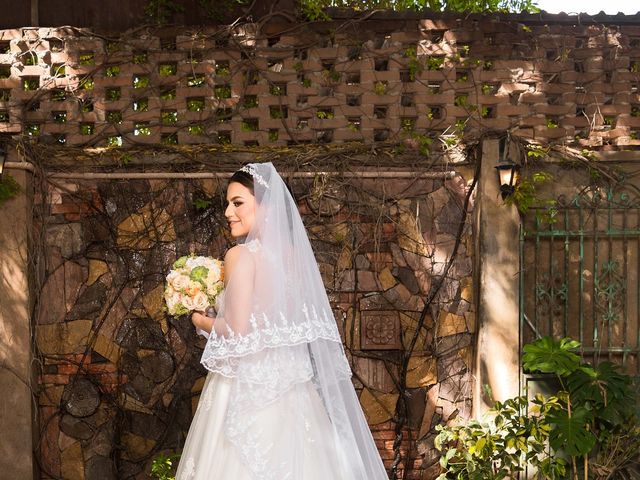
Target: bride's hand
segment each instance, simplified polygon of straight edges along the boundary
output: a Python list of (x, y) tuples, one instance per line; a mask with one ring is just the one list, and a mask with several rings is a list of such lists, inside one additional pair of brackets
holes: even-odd
[(214, 319), (205, 315), (204, 316), (204, 312), (198, 311), (194, 311), (191, 316), (192, 323), (196, 328), (204, 331), (208, 333), (211, 332), (212, 327)]

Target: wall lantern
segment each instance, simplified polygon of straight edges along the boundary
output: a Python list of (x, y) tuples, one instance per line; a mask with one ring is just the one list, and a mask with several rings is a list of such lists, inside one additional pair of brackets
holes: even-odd
[(497, 171), (499, 179), (500, 190), (503, 201), (510, 196), (515, 190), (516, 185), (518, 181), (520, 166), (508, 158), (500, 161), (495, 167)]
[(506, 136), (500, 139), (499, 146), (499, 161), (495, 167), (497, 171), (500, 188), (501, 198), (505, 200), (514, 193), (519, 177), (519, 173), (520, 165), (516, 164), (511, 158), (510, 154), (511, 146), (511, 140), (510, 133), (507, 132)]

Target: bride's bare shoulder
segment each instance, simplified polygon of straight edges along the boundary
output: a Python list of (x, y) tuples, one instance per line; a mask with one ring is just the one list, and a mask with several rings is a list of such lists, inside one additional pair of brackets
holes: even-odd
[(243, 263), (251, 260), (251, 252), (241, 244), (231, 247), (226, 253), (224, 259), (225, 264), (234, 263)]
[(255, 267), (251, 253), (240, 245), (236, 245), (227, 251), (224, 258), (225, 272), (225, 284), (228, 284), (228, 279), (239, 274), (242, 278), (246, 278), (254, 273)]
[(236, 259), (242, 254), (244, 250), (241, 245), (236, 245), (227, 250), (227, 251), (224, 258), (225, 262)]

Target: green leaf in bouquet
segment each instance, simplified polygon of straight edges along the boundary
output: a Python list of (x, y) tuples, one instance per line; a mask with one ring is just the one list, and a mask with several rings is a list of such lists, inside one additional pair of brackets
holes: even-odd
[(580, 343), (569, 338), (565, 338), (560, 340), (555, 340), (548, 336), (541, 338), (530, 344), (524, 346), (523, 365), (526, 370), (530, 372), (555, 373), (560, 376), (567, 376), (579, 368), (581, 360), (579, 355), (572, 351), (579, 347)]
[(184, 267), (189, 257), (187, 256), (182, 256), (173, 263), (173, 269), (176, 269)]
[(182, 304), (178, 304), (180, 305), (176, 305), (172, 314), (174, 316), (181, 316), (190, 313), (190, 311), (185, 308)]
[(202, 266), (197, 266), (191, 270), (190, 277), (191, 280), (200, 282), (204, 284), (208, 274), (208, 270), (206, 267)]

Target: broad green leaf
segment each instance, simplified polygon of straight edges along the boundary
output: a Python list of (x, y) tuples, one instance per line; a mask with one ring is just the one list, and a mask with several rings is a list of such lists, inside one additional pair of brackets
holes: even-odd
[(530, 344), (524, 346), (523, 365), (526, 370), (531, 372), (554, 373), (562, 377), (566, 376), (570, 374), (580, 367), (580, 356), (571, 351), (579, 347), (580, 343), (574, 340), (567, 338), (559, 340), (555, 340), (550, 337), (543, 337)]
[(456, 454), (457, 450), (454, 448), (452, 448), (447, 451), (445, 455), (446, 460), (448, 461)]
[(578, 404), (583, 404), (585, 407), (595, 409), (596, 415), (612, 426), (623, 423), (634, 411), (635, 397), (631, 385), (630, 377), (619, 372), (619, 367), (609, 362), (604, 362), (593, 368), (576, 370), (567, 380), (567, 385), (570, 391), (572, 402)]
[(580, 456), (589, 453), (593, 448), (596, 442), (596, 438), (588, 428), (588, 424), (591, 419), (588, 411), (581, 407), (574, 409), (571, 418), (566, 411), (557, 411), (548, 414), (548, 421), (554, 425), (550, 433), (550, 443), (553, 448), (557, 450), (562, 450), (571, 456)]
[(487, 442), (487, 441), (486, 437), (481, 437), (476, 443), (475, 447), (477, 451), (482, 452), (482, 451), (485, 446)]

